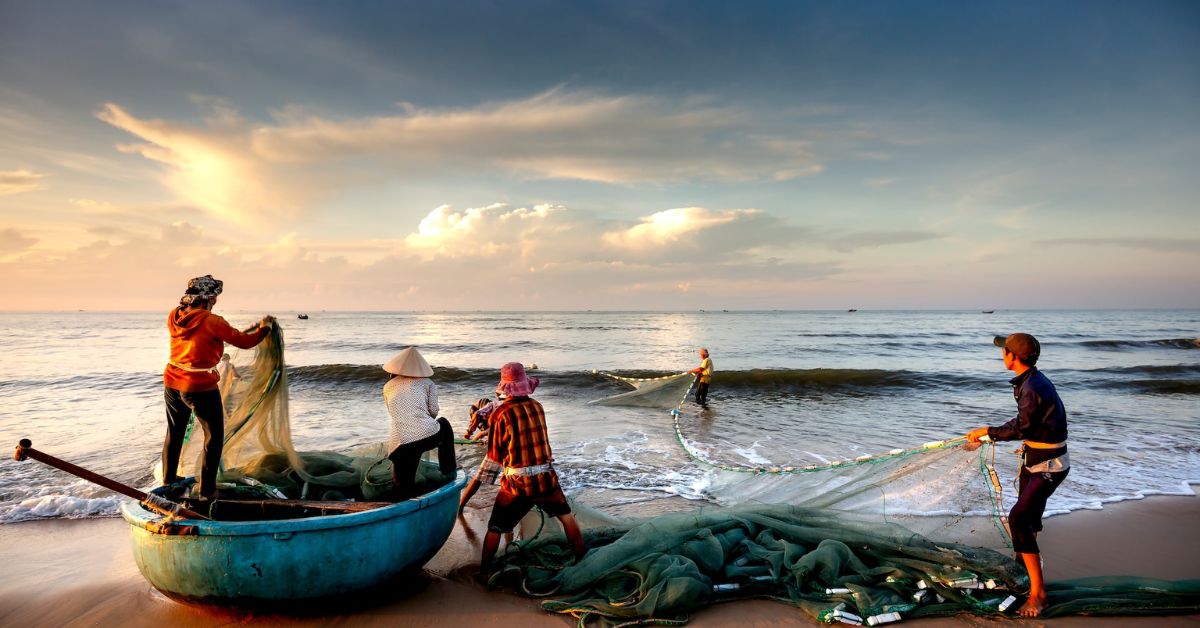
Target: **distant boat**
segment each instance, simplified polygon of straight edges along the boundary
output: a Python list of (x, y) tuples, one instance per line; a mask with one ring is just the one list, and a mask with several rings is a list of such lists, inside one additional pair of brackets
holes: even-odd
[(309, 318), (308, 314), (300, 313), (297, 318), (301, 320), (308, 320)]
[(848, 309), (848, 312), (853, 313), (859, 311), (856, 309)]
[(987, 314), (992, 314), (996, 311), (994, 310), (984, 310), (980, 313)]

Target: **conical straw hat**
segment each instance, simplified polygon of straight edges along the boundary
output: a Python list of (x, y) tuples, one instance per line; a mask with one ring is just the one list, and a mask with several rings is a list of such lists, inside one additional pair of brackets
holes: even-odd
[(410, 377), (431, 377), (434, 372), (432, 368), (415, 347), (408, 347), (400, 352), (382, 367), (388, 373)]

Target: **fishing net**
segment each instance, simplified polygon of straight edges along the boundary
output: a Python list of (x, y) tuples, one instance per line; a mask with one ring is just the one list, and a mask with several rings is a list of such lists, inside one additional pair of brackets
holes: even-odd
[[(959, 614), (997, 615), (1014, 610), (1028, 583), (1023, 569), (1007, 554), (963, 544), (936, 541), (895, 524), (867, 523), (837, 511), (780, 505), (705, 508), (588, 530), (585, 534), (589, 552), (576, 563), (563, 536), (548, 533), (509, 547), (490, 582), (538, 597), (555, 597), (541, 603), (545, 611), (574, 615), (581, 627), (596, 618), (609, 625), (684, 624), (695, 610), (717, 602), (744, 597), (766, 597), (790, 603), (820, 622), (876, 625), (906, 618)], [(1167, 614), (1200, 612), (1200, 580), (1173, 582), (1128, 577), (1073, 580), (1047, 585), (1049, 617), (1068, 614)]]
[(624, 377), (608, 373), (599, 373), (604, 376), (631, 386), (635, 390), (603, 398), (590, 401), (588, 405), (613, 406), (634, 406), (654, 408), (672, 408), (678, 406), (690, 390), (695, 380), (695, 375), (685, 372), (676, 375), (654, 378), (636, 378)]
[[(580, 522), (598, 521), (584, 532), (589, 552), (576, 563), (562, 534), (544, 532), (545, 520), (531, 538), (510, 545), (491, 581), (531, 596), (552, 598), (541, 603), (544, 610), (576, 616), (581, 626), (594, 619), (610, 625), (683, 624), (696, 609), (734, 598), (765, 597), (790, 603), (820, 622), (876, 625), (908, 618), (967, 613), (986, 616), (1015, 612), (1029, 586), (1024, 567), (1014, 561), (1004, 515), (1016, 494), (998, 480), (1016, 474), (1015, 456), (1002, 456), (998, 462), (994, 444), (968, 447), (962, 437), (803, 466), (730, 464), (718, 447), (704, 444), (697, 428), (705, 419), (684, 402), (691, 376), (686, 374), (658, 379), (615, 378), (635, 386), (635, 390), (596, 403), (672, 408), (669, 415), (675, 438), (692, 463), (707, 470), (707, 497), (717, 505), (640, 519), (622, 520), (595, 516), (584, 504), (572, 504)], [(1046, 586), (1050, 605), (1043, 614), (1163, 614), (1200, 612), (1200, 580), (1175, 582), (1123, 577), (1064, 581)], [(683, 379), (688, 382), (667, 394), (656, 394)]]
[[(222, 361), (220, 390), (226, 414), (224, 443), (218, 482), (234, 484), (236, 488), (246, 492), (296, 499), (386, 499), (392, 495), (392, 464), (387, 458), (384, 443), (365, 446), (345, 453), (330, 451), (297, 451), (293, 444), (288, 403), (288, 388), (282, 332), (275, 324), (266, 339), (253, 350), (238, 351)], [(199, 476), (203, 457), (203, 438), (193, 438), (194, 416), (180, 458), (180, 476)], [(420, 464), (416, 479), (416, 489), (422, 494), (446, 482), (434, 465)]]

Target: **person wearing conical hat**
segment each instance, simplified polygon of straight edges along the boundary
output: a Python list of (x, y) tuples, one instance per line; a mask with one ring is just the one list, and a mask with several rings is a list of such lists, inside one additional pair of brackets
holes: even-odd
[(585, 550), (581, 532), (559, 483), (549, 442), (544, 410), (541, 404), (530, 396), (539, 384), (539, 379), (528, 377), (521, 362), (510, 362), (501, 368), (497, 392), (506, 398), (489, 415), (488, 457), (501, 465), (500, 485), (490, 516), (482, 550), (481, 573), (486, 573), (498, 547), (501, 534), (511, 532), (519, 521), (536, 505), (546, 514), (558, 518), (577, 558), (582, 558)]
[(178, 306), (169, 313), (167, 323), (170, 336), (170, 358), (164, 370), (164, 394), (168, 427), (162, 453), (164, 486), (177, 482), (179, 461), (190, 418), (194, 414), (205, 434), (203, 459), (199, 484), (200, 498), (210, 499), (216, 495), (216, 475), (219, 468), (224, 438), (224, 411), (219, 390), (219, 366), (226, 342), (244, 350), (254, 347), (266, 338), (275, 322), (274, 316), (264, 316), (256, 326), (244, 331), (235, 330), (223, 317), (211, 312), (223, 290), (223, 282), (207, 275), (190, 279)]
[(440, 410), (436, 385), (431, 379), (433, 369), (415, 347), (408, 347), (400, 352), (382, 367), (392, 376), (383, 388), (384, 401), (391, 419), (388, 458), (393, 462), (393, 486), (400, 500), (412, 497), (416, 474), (422, 454), (431, 449), (438, 448), (439, 468), (444, 475), (453, 474), (456, 469), (453, 429), (447, 419), (437, 417)]

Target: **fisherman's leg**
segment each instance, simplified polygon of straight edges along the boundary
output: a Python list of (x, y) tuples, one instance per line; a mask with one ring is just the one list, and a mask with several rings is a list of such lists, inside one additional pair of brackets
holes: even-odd
[(415, 475), (420, 462), (420, 458), (424, 451), (421, 447), (422, 441), (401, 444), (387, 456), (393, 462), (393, 490), (399, 499), (406, 499), (410, 497), (415, 483)]
[(439, 418), (438, 448), (439, 466), (440, 470), (443, 475), (449, 475), (454, 473), (457, 467), (456, 460), (456, 455), (454, 447), (454, 431), (448, 420), (444, 418)]
[(191, 404), (196, 416), (205, 433), (204, 454), (199, 490), (201, 498), (213, 498), (216, 493), (216, 477), (220, 467), (224, 438), (224, 413), (219, 390), (184, 393), (185, 400)]
[(1017, 612), (1023, 617), (1038, 617), (1046, 605), (1046, 595), (1044, 585), (1040, 553), (1019, 553), (1020, 556), (1029, 576), (1030, 584), (1030, 593), (1025, 603)]
[(489, 529), (486, 534), (482, 546), (482, 552), (480, 565), (481, 569), (481, 573), (485, 573), (489, 570), (491, 562), (498, 550), (501, 533)]
[(1028, 600), (1017, 612), (1023, 616), (1036, 618), (1044, 608), (1046, 600), (1042, 570), (1040, 551), (1037, 541), (1037, 534), (1042, 528), (1041, 520), (1048, 499), (1067, 475), (1068, 471), (1052, 473), (1030, 473), (1022, 467), (1020, 478), (1020, 492), (1017, 501), (1009, 515), (1010, 528), (1012, 532), (1013, 546), (1020, 560), (1025, 566), (1030, 578), (1030, 592)]
[(564, 532), (571, 546), (576, 559), (582, 559), (586, 553), (586, 549), (580, 528), (573, 514), (566, 514), (558, 518), (564, 529)]
[(162, 451), (163, 473), (163, 485), (169, 485), (178, 480), (177, 472), (182, 448), (188, 424), (192, 411), (190, 407), (183, 402), (180, 391), (169, 387), (164, 387), (164, 398), (166, 410), (167, 428)]
[(1038, 516), (1034, 514), (1039, 511), (1036, 503), (1038, 496), (1035, 487), (1034, 474), (1030, 474), (1022, 467), (1019, 473), (1019, 488), (1018, 497), (1008, 516), (1009, 525), (1014, 551), (1019, 555), (1025, 553), (1032, 553), (1037, 554), (1039, 550), (1036, 541), (1036, 533), (1039, 528)]
[(556, 517), (562, 525), (567, 538), (577, 559), (582, 558), (586, 551), (581, 531), (565, 496), (560, 487), (557, 487), (551, 494), (535, 499), (534, 503), (548, 515)]
[(484, 540), (481, 561), (481, 570), (487, 570), (498, 548), (501, 534), (510, 535), (518, 522), (533, 508), (534, 502), (530, 498), (519, 496), (501, 488), (497, 493), (492, 509), (488, 524), (488, 532)]

